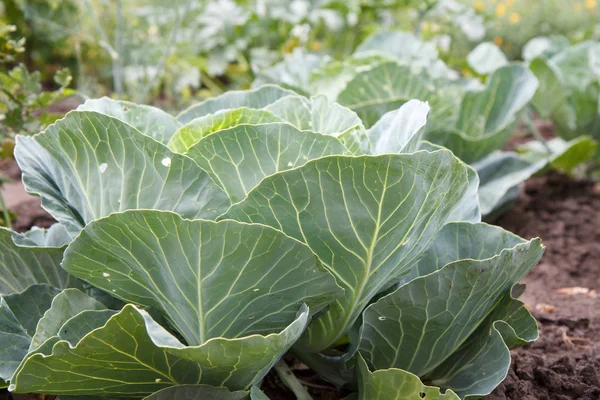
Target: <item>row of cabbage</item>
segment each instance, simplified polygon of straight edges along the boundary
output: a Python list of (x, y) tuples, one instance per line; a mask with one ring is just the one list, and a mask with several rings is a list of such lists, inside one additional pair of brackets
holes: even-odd
[[(517, 282), (539, 261), (544, 249), (539, 239), (527, 240), (480, 221), (506, 206), (520, 182), (550, 166), (568, 169), (580, 161), (573, 154), (596, 144), (574, 128), (585, 126), (578, 93), (565, 79), (564, 49), (553, 55), (548, 44), (529, 64), (503, 64), (489, 72), (484, 84), (459, 78), (438, 59), (434, 48), (404, 33), (371, 36), (349, 60), (323, 63), (306, 55), (294, 54), (317, 67), (287, 61), (264, 73), (254, 90), (230, 92), (187, 109), (174, 117), (156, 108), (107, 99), (90, 100), (35, 137), (18, 137), (15, 153), (28, 191), (41, 197), (43, 206), (59, 222), (47, 231), (36, 229), (24, 234), (1, 230), (0, 319), (0, 377), (11, 392), (107, 398), (265, 399), (260, 383), (285, 353), (293, 355), (349, 395), (349, 399), (397, 398), (468, 399), (487, 395), (505, 378), (510, 362), (510, 349), (537, 339), (536, 321), (518, 298), (525, 288)], [(571, 127), (553, 155), (528, 150), (527, 157), (500, 151), (529, 107), (558, 121), (564, 114), (558, 109), (572, 107)], [(535, 65), (544, 63), (566, 93), (559, 107), (544, 94), (549, 85)], [(588, 64), (593, 72), (595, 45), (589, 43)], [(597, 77), (582, 91), (592, 93), (598, 85)], [(263, 84), (277, 79), (285, 87)]]
[[(490, 42), (482, 43), (473, 50), (466, 60), (471, 78), (450, 68), (439, 58), (435, 43), (424, 41), (409, 32), (381, 32), (370, 36), (347, 60), (330, 62), (313, 54), (295, 53), (274, 67), (261, 73), (254, 84), (277, 83), (303, 94), (321, 94), (354, 110), (370, 126), (385, 113), (414, 98), (429, 102), (431, 109), (425, 134), (427, 140), (446, 147), (477, 170), (481, 180), (480, 195), (483, 215), (491, 218), (504, 211), (516, 198), (518, 185), (533, 175), (543, 173), (552, 168), (573, 175), (586, 174), (586, 162), (594, 159), (600, 134), (600, 43), (591, 40), (571, 46), (565, 37), (541, 37), (531, 40), (523, 50), (523, 62), (509, 62), (498, 46)], [(556, 137), (550, 140), (533, 140), (509, 152), (503, 150), (520, 124), (538, 134), (534, 118), (553, 121)]]
[(524, 290), (517, 282), (537, 263), (544, 250), (539, 239), (525, 240), (481, 221), (477, 173), (448, 150), (423, 140), (429, 105), (413, 99), (376, 120), (320, 96), (309, 98), (270, 84), (253, 91), (231, 92), (188, 109), (175, 118), (155, 108), (107, 99), (91, 100), (35, 137), (18, 137), (15, 153), (27, 188), (59, 222), (50, 229), (18, 234), (3, 229), (0, 322), (0, 375), (11, 392), (108, 398), (265, 399), (259, 388), (263, 378), (286, 352), (294, 355), (331, 382), (360, 399), (395, 398), (397, 392), (408, 398), (469, 398), (487, 394), (506, 376), (510, 362), (509, 349), (536, 339), (537, 323), (517, 297)]

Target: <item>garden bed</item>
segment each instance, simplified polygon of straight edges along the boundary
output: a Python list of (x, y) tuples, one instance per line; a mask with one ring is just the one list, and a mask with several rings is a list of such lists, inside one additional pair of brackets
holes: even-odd
[(530, 400), (563, 399), (594, 400), (600, 398), (600, 298), (598, 294), (600, 290), (600, 215), (597, 210), (600, 205), (600, 185), (587, 181), (575, 182), (564, 176), (552, 174), (545, 177), (532, 179), (527, 182), (520, 199), (510, 212), (499, 219), (496, 223), (525, 238), (541, 236), (547, 248), (541, 263), (523, 280), (528, 286), (523, 298), (540, 323), (540, 339), (532, 345), (513, 351), (513, 363), (507, 379), (488, 399), (499, 400)]
[[(538, 320), (541, 328), (539, 341), (513, 352), (513, 363), (507, 379), (486, 399), (493, 400), (561, 400), (566, 399), (595, 400), (600, 398), (600, 293), (600, 212), (600, 186), (588, 181), (575, 182), (561, 175), (552, 174), (545, 177), (534, 178), (527, 182), (519, 200), (509, 213), (500, 218), (495, 223), (526, 238), (541, 236), (547, 248), (545, 255), (541, 262), (524, 280), (528, 288), (523, 298)], [(24, 195), (20, 184), (16, 183), (4, 190), (7, 202), (19, 216), (14, 225), (17, 230), (24, 231), (33, 225), (50, 226), (52, 218), (40, 208), (39, 200)], [(309, 390), (315, 399), (327, 400), (341, 398), (334, 390), (327, 390), (328, 384), (319, 380), (313, 373), (300, 365), (292, 365), (299, 378), (310, 385)], [(294, 395), (284, 387), (272, 371), (262, 387), (272, 400), (291, 399)], [(14, 163), (3, 165), (2, 172), (15, 180), (19, 180), (19, 172)]]

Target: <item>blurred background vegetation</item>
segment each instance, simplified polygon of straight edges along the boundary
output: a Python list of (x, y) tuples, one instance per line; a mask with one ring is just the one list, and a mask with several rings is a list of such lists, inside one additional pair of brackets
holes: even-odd
[[(452, 67), (468, 73), (465, 57), (478, 43), (488, 40), (498, 44), (510, 59), (518, 59), (525, 44), (534, 37), (542, 35), (566, 35), (572, 43), (600, 37), (600, 10), (596, 0), (315, 0), (174, 0), (167, 2), (156, 0), (3, 0), (0, 4), (0, 26), (11, 25), (15, 28), (0, 35), (25, 49), (0, 63), (1, 72), (6, 73), (22, 63), (29, 72), (38, 71), (41, 88), (62, 90), (52, 100), (75, 92), (84, 98), (106, 95), (129, 100), (159, 105), (170, 110), (180, 109), (189, 103), (233, 89), (247, 89), (258, 75), (292, 53), (300, 63), (319, 63), (326, 59), (341, 59), (352, 53), (365, 37), (379, 29), (416, 31), (436, 45), (442, 59)], [(73, 80), (66, 78), (63, 68), (69, 68)], [(64, 91), (67, 84), (73, 91)]]

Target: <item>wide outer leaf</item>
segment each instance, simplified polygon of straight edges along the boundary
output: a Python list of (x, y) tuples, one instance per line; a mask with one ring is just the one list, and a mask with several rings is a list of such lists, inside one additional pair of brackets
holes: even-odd
[(168, 143), (168, 147), (175, 152), (184, 154), (195, 144), (204, 137), (221, 130), (231, 128), (241, 124), (261, 124), (275, 122), (281, 122), (280, 118), (265, 110), (244, 107), (240, 108), (221, 110), (215, 113), (194, 119), (182, 127), (176, 132)]
[(367, 131), (370, 140), (372, 145), (372, 150), (371, 154), (375, 155), (395, 153), (408, 153), (416, 151), (423, 134), (423, 129), (427, 121), (427, 115), (430, 110), (429, 104), (416, 100), (411, 100), (406, 103), (396, 110), (388, 112)]
[(453, 128), (442, 127), (428, 134), (433, 142), (443, 145), (451, 150), (460, 158), (467, 163), (471, 163), (504, 146), (512, 134), (520, 116), (520, 112), (526, 107), (533, 97), (538, 87), (538, 82), (536, 78), (526, 67), (518, 65), (508, 65), (497, 70), (490, 77), (486, 88), (480, 91), (467, 91), (463, 97), (457, 122)]
[(66, 341), (58, 341), (54, 346), (50, 355), (34, 354), (20, 366), (9, 389), (16, 393), (38, 393), (72, 395), (142, 397), (171, 386), (184, 384), (222, 386), (232, 390), (243, 390), (261, 379), (297, 339), (304, 329), (308, 320), (308, 311), (304, 306), (296, 319), (281, 332), (265, 336), (254, 335), (238, 339), (215, 338), (200, 346), (185, 347), (177, 339), (151, 319), (148, 314), (132, 305), (126, 305), (120, 313), (113, 316), (104, 326), (89, 333), (74, 348)]
[(251, 389), (250, 393), (251, 395), (251, 400), (269, 400), (269, 399), (257, 386), (253, 386)]
[(388, 54), (380, 53), (370, 53), (359, 53), (346, 58), (342, 61), (332, 61), (321, 68), (313, 71), (311, 78), (311, 92), (324, 95), (331, 101), (335, 101), (338, 97), (339, 93), (344, 89), (347, 83), (353, 79), (356, 74), (369, 69), (384, 62), (394, 61), (394, 57)]
[(308, 52), (300, 46), (295, 48), (292, 52), (284, 55), (281, 61), (270, 67), (257, 71), (255, 79), (252, 85), (253, 88), (270, 83), (276, 83), (299, 94), (306, 95), (310, 84), (310, 79), (313, 71), (327, 64), (332, 59), (324, 53), (316, 53)]
[(591, 60), (596, 49), (600, 48), (600, 43), (593, 41), (585, 41), (574, 45), (570, 46), (557, 54), (549, 60), (559, 69), (563, 81), (570, 90), (583, 91), (592, 83), (599, 79), (594, 70)]
[(425, 42), (413, 33), (409, 32), (387, 31), (383, 30), (375, 33), (366, 38), (357, 48), (356, 53), (380, 52), (392, 55), (404, 63), (409, 64), (416, 64), (427, 65), (438, 60), (438, 53), (435, 44), (431, 42)]
[(14, 372), (27, 353), (31, 339), (25, 330), (11, 310), (3, 298), (0, 298), (0, 339), (2, 343), (2, 347), (0, 350), (0, 379), (7, 381), (11, 378)]
[(505, 55), (499, 47), (494, 42), (483, 42), (478, 45), (471, 51), (467, 57), (467, 61), (470, 67), (478, 74), (483, 75), (487, 75), (508, 64), (508, 61)]
[(58, 290), (46, 285), (33, 285), (23, 292), (6, 296), (0, 298), (0, 342), (2, 346), (0, 350), (0, 379), (7, 381), (11, 378), (14, 372), (27, 353), (38, 322), (46, 310), (50, 308), (53, 297), (57, 294)]
[(404, 277), (402, 282), (406, 283), (413, 279), (427, 275), (439, 270), (448, 264), (458, 260), (470, 259), (477, 260), (482, 260), (495, 257), (504, 249), (511, 248), (523, 242), (522, 238), (503, 229), (483, 223), (453, 222), (446, 225), (437, 235), (435, 239), (410, 274)]
[(358, 400), (417, 400), (423, 398), (429, 400), (461, 400), (451, 389), (442, 394), (439, 388), (425, 385), (422, 383), (418, 376), (404, 370), (391, 368), (378, 370), (371, 372), (363, 358), (359, 355), (357, 358), (357, 363), (359, 378), (359, 391)]
[(138, 104), (121, 100), (114, 100), (107, 97), (103, 97), (98, 99), (92, 99), (88, 100), (76, 109), (80, 111), (94, 111), (114, 117), (132, 126), (142, 133), (151, 137), (165, 145), (181, 125), (175, 117), (158, 108), (150, 106)]
[(347, 332), (372, 297), (396, 279), (407, 273), (423, 252), (467, 190), (468, 178), (465, 166), (448, 151), (439, 151), (434, 153), (420, 152), (411, 154), (355, 157), (331, 156), (312, 161), (299, 168), (267, 177), (241, 202), (233, 206), (223, 217), (248, 222), (260, 223), (276, 227), (288, 235), (303, 241), (313, 250), (345, 290), (344, 296), (336, 300), (325, 314), (312, 323), (300, 346), (306, 351), (316, 352), (328, 348)]
[(267, 226), (242, 224), (234, 221), (215, 222), (202, 220), (184, 220), (175, 213), (146, 210), (135, 210), (116, 214), (90, 223), (66, 250), (63, 267), (71, 273), (125, 301), (154, 307), (160, 310), (190, 345), (200, 345), (214, 338), (234, 338), (255, 334), (264, 334), (281, 331), (294, 318), (300, 305), (306, 303), (316, 312), (341, 295), (342, 291), (306, 245)]
[(562, 138), (554, 138), (543, 143), (536, 141), (531, 141), (519, 147), (518, 151), (524, 159), (532, 163), (541, 163), (540, 170), (548, 166), (562, 173), (571, 174), (576, 167), (592, 159), (597, 154), (598, 143), (589, 136), (585, 135), (565, 142)]
[[(503, 250), (496, 256), (480, 260), (469, 258), (456, 261), (431, 274), (415, 279), (368, 307), (363, 314), (363, 324), (359, 349), (367, 361), (377, 369), (400, 368), (421, 376), (430, 372), (453, 354), (480, 325), (494, 308), (511, 290), (512, 286), (522, 278), (539, 260), (544, 252), (539, 238)], [(485, 230), (494, 228), (484, 225), (475, 225)], [(514, 238), (506, 236), (509, 240), (505, 245), (510, 245)], [(497, 242), (490, 245), (497, 246)]]
[[(466, 165), (469, 184), (461, 202), (456, 205), (454, 210), (449, 218), (449, 222), (457, 222), (461, 221), (468, 222), (481, 222), (481, 215), (478, 195), (478, 191), (480, 186), (480, 179), (477, 172), (473, 167)], [(441, 150), (445, 150), (445, 148), (439, 145), (434, 144), (425, 140), (419, 142), (418, 150), (425, 150), (431, 152)]]
[(163, 145), (120, 120), (99, 113), (87, 111), (73, 111), (42, 133), (32, 137), (18, 137), (15, 156), (23, 172), (23, 181), (28, 191), (41, 196), (43, 207), (68, 229), (74, 237), (86, 223), (114, 212), (139, 208), (171, 210), (189, 218), (199, 217), (211, 219), (228, 207), (229, 202), (226, 196), (200, 167), (190, 159), (182, 155), (172, 153)]
[(330, 103), (325, 95), (320, 95), (309, 98), (298, 96), (287, 96), (264, 108), (301, 130), (311, 131), (336, 137), (354, 154), (365, 154), (370, 152), (369, 140), (362, 122), (358, 115), (351, 110), (336, 103)]
[(206, 137), (190, 148), (187, 155), (195, 161), (201, 167), (210, 174), (211, 178), (227, 193), (233, 203), (240, 201), (264, 178), (275, 173), (300, 166), (313, 159), (329, 155), (344, 154), (349, 154), (348, 149), (335, 137), (308, 131), (301, 131), (288, 123), (273, 123), (258, 125), (239, 125), (233, 128), (220, 131)]
[(192, 106), (181, 112), (177, 117), (180, 122), (185, 124), (196, 118), (215, 113), (220, 110), (244, 107), (259, 109), (268, 105), (283, 97), (297, 94), (292, 91), (273, 85), (265, 85), (253, 90), (243, 91), (229, 91), (221, 95)]
[[(69, 318), (60, 328), (55, 339), (65, 340), (73, 346), (77, 345), (78, 342), (90, 332), (105, 325), (110, 318), (118, 312), (114, 310), (104, 309), (87, 309)], [(46, 353), (40, 349), (35, 350), (38, 352)], [(53, 340), (49, 340), (40, 347), (46, 347), (43, 345)]]
[[(80, 286), (80, 282), (61, 268), (60, 263), (65, 248), (50, 247), (20, 246), (14, 243), (14, 232), (0, 226), (0, 295), (3, 295), (22, 292), (30, 286), (36, 284), (47, 284), (57, 288), (76, 287)], [(21, 236), (16, 239), (20, 240)]]
[(54, 336), (57, 336), (62, 326), (70, 319), (80, 313), (87, 310), (106, 310), (106, 307), (101, 303), (77, 289), (66, 289), (53, 298), (51, 307), (47, 310), (39, 321), (36, 328), (35, 334), (32, 338), (29, 350), (33, 351), (40, 346), (48, 339)]
[(538, 80), (539, 86), (532, 100), (532, 105), (539, 114), (541, 118), (557, 120), (558, 135), (569, 137), (576, 129), (576, 116), (575, 111), (569, 103), (567, 90), (562, 80), (560, 72), (554, 64), (543, 58), (536, 58), (530, 62), (529, 67)]
[(163, 389), (149, 396), (144, 398), (144, 400), (246, 400), (248, 397), (248, 391), (238, 391), (232, 392), (223, 387), (216, 387), (205, 385), (180, 385)]
[[(428, 101), (432, 109), (431, 120), (442, 120), (455, 113), (458, 108), (458, 103), (460, 96), (449, 96), (450, 90), (448, 81), (437, 82), (424, 71), (413, 69), (409, 66), (402, 66), (395, 62), (386, 62), (371, 69), (357, 74), (353, 79), (349, 81), (345, 88), (339, 95), (337, 101), (341, 104), (351, 109), (357, 113), (367, 128), (371, 127), (386, 113), (397, 109), (402, 105), (412, 99), (417, 99), (423, 101)], [(447, 89), (442, 90), (442, 86)]]
[(504, 380), (509, 370), (511, 359), (509, 349), (537, 340), (538, 336), (537, 322), (522, 302), (514, 299), (511, 294), (506, 294), (500, 303), (464, 344), (439, 366), (424, 378), (433, 384), (452, 389), (462, 397), (469, 399), (478, 399), (490, 393), (498, 384)]
[(54, 223), (51, 227), (47, 229), (34, 226), (28, 231), (22, 234), (20, 233), (13, 232), (13, 242), (19, 246), (28, 247), (66, 247), (71, 240), (71, 238), (63, 225), (59, 223)]
[[(518, 197), (519, 191), (513, 192), (513, 188), (516, 188), (544, 167), (545, 163), (541, 162), (530, 163), (513, 152), (509, 152), (497, 151), (472, 164), (479, 176), (480, 181), (479, 192), (479, 196), (481, 212), (484, 217), (496, 214), (500, 210), (508, 204), (513, 202)], [(511, 196), (514, 192), (515, 196)]]

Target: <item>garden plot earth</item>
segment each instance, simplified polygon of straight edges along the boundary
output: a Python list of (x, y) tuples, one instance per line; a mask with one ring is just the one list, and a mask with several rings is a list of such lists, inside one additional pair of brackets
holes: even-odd
[[(586, 180), (575, 181), (563, 175), (553, 174), (529, 180), (522, 189), (520, 198), (509, 212), (493, 222), (525, 238), (540, 236), (548, 248), (540, 264), (524, 280), (528, 288), (522, 298), (532, 311), (540, 326), (540, 339), (531, 345), (513, 351), (513, 362), (507, 378), (486, 400), (595, 400), (600, 398), (600, 316), (597, 311), (600, 307), (600, 231), (596, 230), (600, 223), (600, 185)], [(24, 231), (35, 225), (48, 228), (54, 221), (40, 206), (39, 199), (28, 195), (20, 182), (20, 172), (14, 161), (1, 166), (1, 172), (16, 182), (5, 186), (3, 190), (9, 208), (19, 216), (13, 224), (17, 230)], [(297, 363), (292, 365), (294, 371), (316, 399), (340, 399), (338, 392), (328, 389), (329, 385), (304, 366)], [(263, 385), (264, 392), (274, 400), (294, 398), (293, 394), (280, 382), (276, 374), (272, 372)]]

